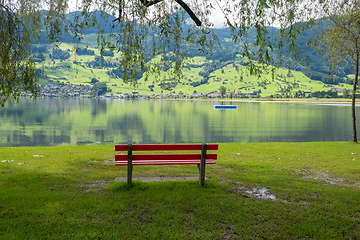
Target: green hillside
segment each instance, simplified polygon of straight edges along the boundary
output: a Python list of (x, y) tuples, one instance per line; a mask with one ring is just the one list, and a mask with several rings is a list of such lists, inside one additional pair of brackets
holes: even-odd
[[(40, 58), (44, 61), (38, 60), (38, 67), (44, 70), (40, 84), (45, 85), (50, 83), (54, 85), (61, 83), (68, 82), (72, 84), (91, 85), (91, 79), (95, 78), (101, 82), (106, 82), (108, 87), (112, 91), (108, 93), (116, 94), (131, 93), (135, 88), (141, 94), (179, 93), (192, 94), (196, 92), (201, 93), (210, 93), (214, 91), (219, 91), (220, 86), (225, 86), (228, 92), (231, 91), (248, 94), (256, 92), (261, 94), (261, 97), (274, 97), (277, 95), (285, 96), (290, 94), (295, 96), (304, 90), (319, 91), (327, 91), (331, 89), (330, 83), (324, 83), (318, 80), (311, 79), (298, 71), (294, 71), (290, 72), (286, 69), (277, 69), (273, 79), (270, 73), (263, 73), (260, 79), (250, 75), (248, 69), (242, 65), (244, 60), (240, 56), (235, 54), (232, 60), (223, 62), (209, 59), (205, 57), (195, 57), (189, 58), (189, 67), (183, 70), (184, 78), (170, 82), (166, 80), (166, 73), (163, 71), (161, 76), (150, 76), (148, 81), (144, 82), (144, 76), (139, 79), (139, 84), (136, 88), (129, 83), (125, 83), (114, 71), (118, 70), (117, 63), (122, 54), (117, 53), (112, 56), (103, 56), (103, 65), (101, 65), (100, 51), (97, 49), (96, 34), (87, 34), (82, 42), (77, 47), (81, 49), (86, 49), (85, 54), (73, 51), (75, 45), (67, 43), (60, 44), (58, 50), (53, 50), (53, 45), (49, 44), (36, 45), (41, 51), (41, 53), (34, 53), (35, 60)], [(341, 83), (333, 87), (344, 89), (352, 89), (350, 84)], [(162, 81), (165, 87), (160, 86)], [(170, 84), (171, 89), (167, 88)]]

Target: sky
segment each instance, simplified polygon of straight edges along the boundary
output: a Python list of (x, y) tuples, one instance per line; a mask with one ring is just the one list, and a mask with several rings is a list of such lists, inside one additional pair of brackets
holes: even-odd
[[(215, 25), (212, 27), (217, 28), (223, 28), (225, 20), (224, 15), (217, 4), (215, 2), (215, 0), (213, 6), (216, 8), (212, 10), (212, 13), (209, 19), (212, 24)], [(75, 6), (80, 5), (82, 0), (69, 0), (69, 12), (79, 10), (75, 8), (77, 7)], [(189, 0), (184, 0), (184, 2), (189, 2)]]
[(224, 28), (224, 24), (226, 21), (224, 15), (221, 10), (220, 10), (218, 6), (213, 12), (210, 17), (209, 21), (214, 24), (214, 28)]
[[(224, 23), (225, 23), (225, 18), (223, 13), (218, 5), (218, 3), (223, 5), (228, 4), (239, 4), (240, 0), (238, 1), (233, 2), (229, 0), (210, 0), (214, 8), (211, 10), (212, 12), (209, 18), (209, 20), (214, 26), (212, 27), (216, 28), (220, 28), (227, 27)], [(75, 11), (80, 9), (76, 9), (76, 6), (80, 6), (83, 0), (67, 0), (67, 1), (69, 5), (69, 10), (70, 12)], [(200, 4), (203, 2), (200, 0), (182, 0), (187, 3), (190, 8), (191, 8), (192, 3), (196, 2), (196, 1)], [(308, 6), (311, 5), (315, 2), (311, 0), (305, 0), (302, 2)], [(91, 0), (92, 3), (106, 1), (112, 2), (114, 1), (104, 0)], [(276, 27), (280, 27), (279, 23), (278, 22), (274, 22), (270, 25)], [(251, 1), (247, 3), (249, 3), (254, 2), (254, 8), (258, 0), (249, 0)], [(297, 9), (301, 10), (304, 9), (304, 5), (300, 5)], [(164, 3), (169, 4), (171, 0), (164, 0)], [(151, 9), (149, 10), (154, 9), (154, 5), (148, 8)], [(299, 16), (302, 14), (298, 14)], [(338, 0), (333, 0), (336, 1)]]

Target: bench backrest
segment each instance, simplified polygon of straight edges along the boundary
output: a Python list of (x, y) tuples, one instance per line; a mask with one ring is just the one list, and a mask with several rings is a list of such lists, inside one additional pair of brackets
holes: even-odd
[[(179, 150), (177, 151), (196, 150), (202, 150), (202, 144), (145, 144), (141, 145), (143, 144), (136, 145), (138, 144), (133, 144), (132, 146), (132, 150), (135, 151), (174, 151)], [(128, 151), (128, 146), (127, 144), (125, 145), (115, 145), (115, 151)], [(218, 144), (207, 144), (207, 150), (218, 150)]]
[[(201, 157), (201, 153), (186, 153), (166, 154), (168, 153), (160, 154), (133, 154), (132, 151), (181, 151), (202, 150), (202, 144), (153, 144), (139, 145), (135, 144), (130, 147), (132, 148), (131, 155), (132, 160), (134, 165), (149, 165), (172, 164), (196, 164), (200, 161)], [(119, 155), (115, 155), (116, 165), (126, 165), (128, 160), (129, 155), (121, 154)], [(206, 153), (206, 163), (210, 163), (214, 164), (213, 160), (217, 159), (217, 153)], [(115, 145), (115, 151), (128, 151), (129, 145)], [(209, 144), (206, 146), (207, 150), (218, 150), (218, 144)]]

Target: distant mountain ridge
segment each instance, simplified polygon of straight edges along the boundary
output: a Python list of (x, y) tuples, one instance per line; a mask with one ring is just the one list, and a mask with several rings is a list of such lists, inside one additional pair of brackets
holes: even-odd
[[(316, 27), (315, 30), (305, 30), (298, 39), (298, 48), (303, 49), (300, 56), (304, 59), (308, 56), (308, 66), (305, 61), (301, 62), (297, 62), (290, 58), (289, 60), (283, 62), (279, 67), (291, 68), (291, 69), (300, 71), (312, 79), (321, 81), (326, 83), (329, 77), (329, 72), (331, 71), (331, 67), (327, 60), (323, 56), (319, 56), (315, 50), (310, 47), (304, 48), (306, 43), (313, 37), (316, 32)], [(211, 29), (219, 38), (220, 45), (216, 45), (212, 50), (212, 57), (208, 54), (200, 53), (193, 49), (188, 49), (188, 56), (193, 57), (198, 55), (203, 56), (214, 61), (227, 62), (235, 61), (237, 55), (242, 53), (242, 48), (241, 44), (231, 41), (232, 36), (229, 28), (215, 29)], [(105, 34), (116, 32), (117, 21), (114, 22), (115, 17), (106, 13), (96, 12), (92, 13), (94, 22), (98, 23), (101, 31)], [(344, 66), (339, 66), (338, 69), (339, 82), (347, 82), (346, 76), (353, 73), (351, 64), (344, 64)], [(81, 12), (72, 12), (66, 15), (66, 21), (75, 21), (76, 18), (80, 23), (82, 20)], [(99, 33), (99, 28), (95, 27), (90, 27), (83, 30), (84, 35)], [(275, 38), (279, 33), (279, 29), (274, 27), (269, 27), (268, 30), (270, 38)], [(278, 62), (279, 50), (275, 45), (272, 54), (276, 65)], [(255, 27), (253, 32), (248, 34), (247, 39), (250, 43), (256, 41)], [(74, 43), (74, 40), (72, 36), (64, 34), (62, 37), (63, 38), (63, 42)], [(45, 44), (49, 43), (44, 32), (40, 37), (41, 43)], [(255, 45), (251, 50), (256, 51)], [(189, 26), (185, 24), (185, 28)], [(191, 18), (188, 15), (187, 18)], [(82, 42), (80, 40), (76, 42)], [(285, 55), (288, 53), (282, 53)], [(91, 25), (90, 21), (88, 24)]]

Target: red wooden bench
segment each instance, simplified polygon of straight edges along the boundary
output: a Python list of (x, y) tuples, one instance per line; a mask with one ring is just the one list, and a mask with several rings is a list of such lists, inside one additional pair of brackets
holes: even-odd
[[(144, 145), (136, 145), (128, 144), (126, 145), (115, 145), (115, 151), (126, 151), (127, 155), (125, 154), (115, 155), (116, 166), (126, 165), (128, 166), (127, 177), (127, 182), (129, 186), (132, 186), (132, 173), (133, 165), (170, 165), (193, 164), (197, 164), (199, 171), (199, 181), (200, 185), (205, 185), (205, 164), (215, 164), (214, 160), (218, 158), (216, 153), (207, 153), (207, 150), (218, 150), (218, 144), (166, 144)], [(183, 153), (169, 154), (165, 153), (161, 154), (133, 154), (134, 151), (189, 151), (191, 150), (201, 150), (201, 153)]]

